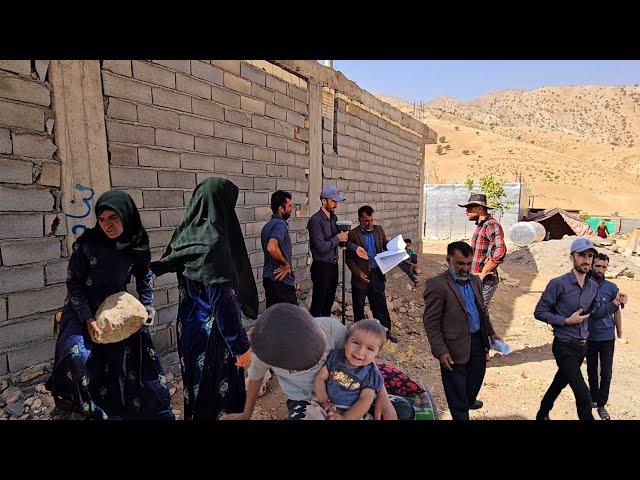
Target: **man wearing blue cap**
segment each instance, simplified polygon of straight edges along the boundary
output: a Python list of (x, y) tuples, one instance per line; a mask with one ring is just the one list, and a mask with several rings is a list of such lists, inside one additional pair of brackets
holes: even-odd
[(310, 248), (313, 261), (310, 269), (313, 286), (312, 301), (310, 308), (311, 315), (315, 317), (331, 316), (331, 308), (333, 304), (338, 283), (339, 272), (338, 267), (338, 243), (345, 242), (348, 249), (354, 252), (363, 259), (369, 259), (366, 250), (348, 241), (348, 232), (338, 232), (336, 223), (337, 219), (335, 212), (339, 202), (344, 201), (345, 197), (340, 194), (335, 186), (325, 186), (320, 194), (321, 204), (320, 210), (310, 217), (307, 226), (309, 233)]
[[(570, 257), (573, 267), (571, 271), (559, 277), (553, 278), (546, 287), (534, 311), (535, 318), (552, 325), (554, 333), (552, 351), (558, 366), (558, 370), (549, 388), (543, 398), (536, 416), (536, 420), (549, 420), (549, 414), (556, 399), (567, 384), (571, 387), (575, 397), (578, 416), (580, 420), (594, 420), (591, 410), (590, 392), (580, 370), (586, 355), (589, 323), (585, 320), (589, 318), (595, 306), (597, 306), (596, 297), (599, 285), (586, 275), (591, 269), (593, 259), (597, 252), (591, 240), (581, 237), (571, 242)], [(614, 299), (615, 305), (619, 305), (621, 301), (619, 296)]]

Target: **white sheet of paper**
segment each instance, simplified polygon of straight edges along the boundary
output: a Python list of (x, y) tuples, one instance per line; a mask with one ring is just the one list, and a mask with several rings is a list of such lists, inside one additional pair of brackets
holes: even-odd
[(388, 251), (384, 251), (376, 255), (375, 260), (382, 273), (385, 274), (403, 261), (410, 258), (405, 249), (406, 245), (401, 235), (399, 235), (388, 241), (387, 246)]

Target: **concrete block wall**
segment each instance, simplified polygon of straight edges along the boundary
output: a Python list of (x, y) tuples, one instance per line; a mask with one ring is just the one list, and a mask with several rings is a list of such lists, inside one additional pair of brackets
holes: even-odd
[(404, 129), (388, 119), (374, 113), (363, 105), (338, 96), (335, 101), (336, 107), (333, 120), (323, 116), (323, 182), (335, 184), (346, 197), (340, 216), (357, 223), (357, 211), (360, 206), (368, 204), (375, 210), (374, 218), (384, 229), (389, 239), (399, 234), (406, 238), (415, 239), (422, 192), (419, 181), (424, 144), (424, 138), (408, 129)]
[(53, 131), (54, 119), (51, 102), (51, 90), (46, 78), (49, 61), (13, 60), (0, 60), (0, 377), (6, 376), (2, 385), (28, 380), (47, 371), (53, 356), (53, 315), (64, 304), (67, 257), (64, 216), (60, 211), (60, 164), (57, 158)]
[[(102, 64), (107, 136), (112, 187), (128, 191), (136, 201), (149, 234), (154, 260), (160, 257), (185, 212), (193, 190), (200, 181), (211, 176), (227, 177), (239, 187), (240, 193), (236, 208), (262, 301), (264, 297), (262, 285), (263, 256), (259, 236), (264, 223), (271, 217), (270, 194), (277, 189), (291, 191), (295, 205), (300, 207), (289, 223), (293, 245), (293, 265), (303, 288), (308, 284), (308, 238), (306, 229), (309, 155), (308, 93), (304, 81), (295, 85), (244, 61), (190, 60), (150, 61), (128, 60), (105, 61)], [(170, 326), (175, 323), (178, 296), (175, 276), (166, 275), (157, 279), (155, 297), (159, 325), (154, 331), (154, 338), (168, 345), (175, 345), (174, 331)]]

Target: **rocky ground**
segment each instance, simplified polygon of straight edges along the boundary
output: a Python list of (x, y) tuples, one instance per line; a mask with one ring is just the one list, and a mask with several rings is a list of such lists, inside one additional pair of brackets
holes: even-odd
[[(534, 319), (533, 310), (549, 279), (570, 270), (566, 251), (571, 239), (564, 239), (522, 248), (509, 246), (509, 254), (501, 269), (502, 280), (491, 306), (491, 314), (497, 333), (511, 346), (511, 353), (506, 358), (492, 352), (479, 399), (484, 402), (484, 409), (471, 412), (471, 419), (533, 419), (541, 399), (557, 369), (551, 352), (552, 332), (549, 326)], [(384, 360), (394, 364), (429, 388), (443, 419), (449, 418), (437, 361), (431, 354), (422, 323), (424, 281), (447, 268), (444, 257), (447, 242), (429, 242), (419, 257), (420, 279), (416, 289), (403, 272), (396, 269), (387, 274), (387, 296), (395, 333), (400, 338), (397, 344), (387, 342), (380, 357)], [(634, 273), (634, 279), (623, 273), (613, 280), (621, 290), (629, 294), (630, 301), (622, 314), (625, 341), (616, 341), (613, 379), (608, 407), (613, 419), (640, 419), (640, 398), (636, 395), (640, 388), (640, 328), (636, 321), (640, 308), (640, 283), (634, 269), (639, 256), (615, 253), (603, 246), (612, 258), (612, 270), (623, 264)], [(55, 413), (52, 398), (41, 383), (22, 390), (0, 385), (0, 419), (55, 419), (66, 418)], [(259, 400), (252, 419), (284, 419), (287, 414), (284, 397), (275, 378), (265, 383), (265, 393)], [(182, 419), (182, 390), (176, 353), (163, 358), (176, 418)], [(568, 388), (561, 394), (551, 415), (551, 419), (577, 419), (572, 391)], [(348, 324), (352, 318), (352, 310), (349, 305), (346, 310)], [(334, 314), (340, 318), (339, 304), (335, 303)], [(582, 372), (586, 380), (586, 364)]]

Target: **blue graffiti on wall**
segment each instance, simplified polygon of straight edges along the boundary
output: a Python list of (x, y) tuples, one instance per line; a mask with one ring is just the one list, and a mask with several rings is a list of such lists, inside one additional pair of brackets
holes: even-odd
[[(92, 210), (92, 200), (95, 195), (94, 189), (88, 186), (78, 183), (75, 185), (75, 189), (81, 192), (88, 192), (88, 196), (82, 196), (82, 203), (85, 205), (86, 211), (79, 215), (74, 215), (67, 213), (66, 217), (78, 219), (83, 219), (87, 217), (91, 214)], [(89, 228), (86, 225), (81, 223), (78, 223), (72, 227), (71, 231), (73, 235), (77, 235), (83, 232)], [(74, 199), (70, 200), (70, 202), (72, 205), (76, 204), (76, 200)], [(78, 230), (82, 230), (79, 233)]]

